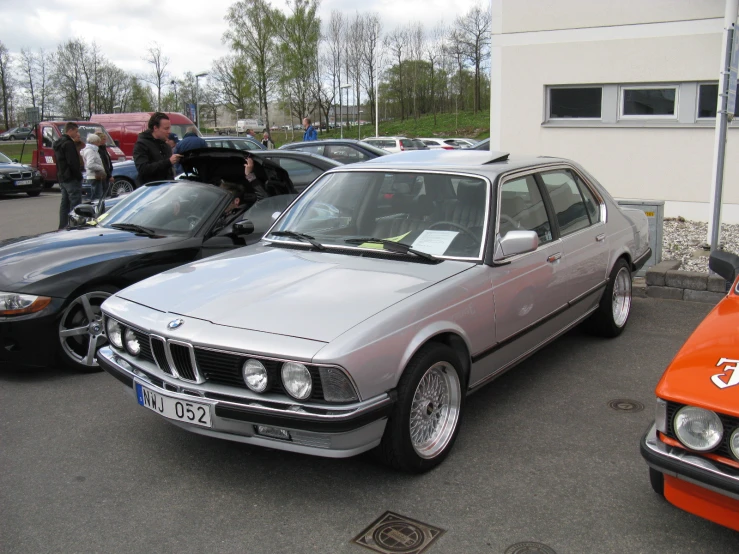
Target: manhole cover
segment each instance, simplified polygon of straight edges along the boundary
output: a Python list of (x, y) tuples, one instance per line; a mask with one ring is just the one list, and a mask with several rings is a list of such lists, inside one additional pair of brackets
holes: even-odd
[(634, 400), (626, 399), (615, 399), (608, 402), (608, 406), (613, 409), (617, 411), (632, 412), (639, 412), (644, 410), (644, 405), (640, 402)]
[(548, 546), (542, 543), (527, 541), (529, 542), (522, 542), (511, 545), (505, 550), (505, 554), (557, 554), (554, 550)]
[(410, 554), (420, 554), (428, 549), (437, 538), (444, 534), (444, 530), (423, 523), (388, 511), (376, 520), (356, 537), (351, 541), (371, 550), (385, 554), (395, 553)]

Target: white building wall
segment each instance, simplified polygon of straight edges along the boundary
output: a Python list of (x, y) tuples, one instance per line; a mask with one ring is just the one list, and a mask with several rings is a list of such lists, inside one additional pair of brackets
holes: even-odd
[[(576, 160), (594, 174), (615, 197), (666, 201), (665, 214), (707, 221), (715, 131), (711, 121), (683, 124), (681, 114), (673, 121), (634, 121), (618, 120), (611, 123), (574, 121), (546, 122), (546, 87), (551, 85), (677, 83), (718, 80), (724, 1), (720, 0), (622, 0), (616, 3), (599, 0), (526, 0), (493, 0), (493, 25), (491, 135), (492, 148), (517, 153), (560, 156)], [(739, 223), (739, 165), (730, 163), (739, 156), (739, 122), (729, 128), (724, 185), (723, 221)], [(683, 98), (678, 110), (696, 110), (695, 99)]]

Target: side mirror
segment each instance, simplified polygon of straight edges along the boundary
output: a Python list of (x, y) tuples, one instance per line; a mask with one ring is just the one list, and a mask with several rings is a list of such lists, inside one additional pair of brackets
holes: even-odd
[(120, 147), (120, 141), (118, 140), (114, 140), (114, 143), (116, 147)]
[(504, 237), (500, 238), (496, 247), (494, 259), (501, 260), (522, 254), (535, 251), (538, 247), (539, 243), (538, 236), (536, 231), (508, 231)]
[(246, 219), (235, 222), (232, 227), (233, 230), (232, 233), (237, 236), (242, 236), (247, 235), (253, 233), (255, 228), (253, 223), (249, 219)]
[(15, 158), (14, 158), (11, 160), (15, 163), (19, 163), (19, 159)]
[(725, 251), (715, 250), (709, 255), (709, 266), (710, 270), (721, 276), (727, 281), (733, 283), (735, 280), (739, 271), (739, 256)]
[(77, 206), (73, 210), (76, 215), (81, 217), (90, 218), (94, 218), (97, 216), (96, 212), (96, 208), (91, 204), (81, 204)]

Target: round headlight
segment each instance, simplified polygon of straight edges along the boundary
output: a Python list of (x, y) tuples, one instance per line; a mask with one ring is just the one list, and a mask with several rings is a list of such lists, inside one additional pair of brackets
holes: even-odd
[(120, 349), (123, 348), (123, 333), (121, 325), (116, 321), (112, 319), (108, 319), (106, 325), (107, 331), (107, 335), (108, 339), (113, 346)]
[(244, 363), (242, 371), (244, 382), (250, 390), (258, 393), (262, 393), (267, 389), (269, 381), (267, 371), (263, 364), (259, 361), (255, 359), (249, 359)]
[(310, 373), (304, 364), (293, 362), (288, 362), (283, 364), (281, 372), (283, 384), (287, 392), (293, 397), (299, 400), (307, 399), (311, 395), (312, 389), (312, 381)]
[(132, 355), (137, 357), (140, 353), (141, 349), (139, 341), (134, 332), (130, 329), (126, 329), (124, 336), (124, 343), (126, 350)]
[(739, 458), (739, 428), (732, 433), (730, 438), (729, 445), (732, 452), (736, 458)]
[(723, 434), (723, 427), (720, 419), (714, 412), (700, 408), (689, 406), (685, 406), (678, 411), (674, 419), (674, 430), (679, 440), (690, 449), (698, 451), (707, 451), (716, 447), (721, 441)]

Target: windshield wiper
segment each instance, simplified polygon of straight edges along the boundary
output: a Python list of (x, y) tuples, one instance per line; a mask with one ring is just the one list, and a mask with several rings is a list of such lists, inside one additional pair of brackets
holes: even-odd
[(121, 230), (130, 231), (137, 233), (143, 234), (150, 237), (157, 236), (157, 233), (153, 230), (139, 225), (126, 223), (115, 223), (108, 225), (112, 228)]
[(361, 237), (359, 238), (353, 238), (345, 239), (345, 242), (349, 244), (356, 244), (360, 245), (364, 243), (380, 244), (387, 250), (392, 252), (406, 254), (410, 253), (433, 262), (438, 262), (442, 260), (430, 254), (414, 249), (409, 245), (401, 242), (397, 242), (389, 240), (371, 237)]
[(326, 250), (326, 247), (310, 235), (291, 231), (275, 231), (270, 233), (271, 235), (278, 236), (282, 236), (287, 237), (294, 238), (308, 242), (316, 248), (320, 250)]

